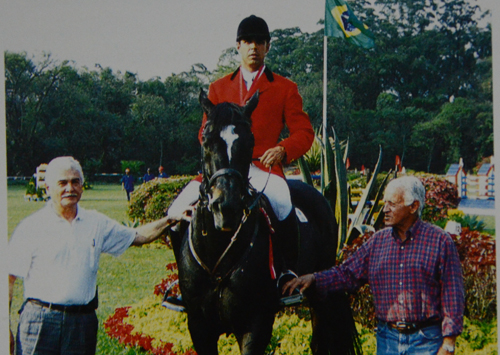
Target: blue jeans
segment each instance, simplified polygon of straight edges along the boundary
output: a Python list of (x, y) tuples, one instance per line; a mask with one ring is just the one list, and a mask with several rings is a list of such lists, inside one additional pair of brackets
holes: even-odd
[(57, 354), (94, 355), (96, 350), (98, 322), (95, 312), (82, 314), (60, 312), (36, 305), (29, 302), (22, 306), (17, 333), (16, 346), (16, 355), (37, 354), (48, 354), (53, 355)]
[(386, 323), (380, 322), (378, 324), (376, 339), (377, 337), (377, 355), (428, 355), (437, 354), (443, 342), (441, 325), (429, 326), (411, 334), (403, 334), (396, 330), (390, 327)]

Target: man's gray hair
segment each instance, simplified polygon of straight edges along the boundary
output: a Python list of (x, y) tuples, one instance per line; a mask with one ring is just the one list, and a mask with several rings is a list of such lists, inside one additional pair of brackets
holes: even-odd
[(77, 171), (80, 175), (82, 186), (84, 182), (84, 177), (82, 168), (80, 164), (77, 160), (70, 156), (63, 156), (61, 157), (57, 157), (50, 161), (47, 167), (45, 177), (45, 181), (47, 186), (52, 186), (52, 183), (56, 183), (58, 178), (60, 177), (60, 172), (70, 170)]
[(422, 183), (417, 177), (413, 176), (404, 176), (390, 181), (386, 188), (386, 193), (390, 191), (391, 192), (398, 190), (403, 191), (404, 204), (408, 206), (414, 202), (415, 200), (419, 201), (418, 215), (421, 216), (422, 211), (425, 205), (425, 188)]

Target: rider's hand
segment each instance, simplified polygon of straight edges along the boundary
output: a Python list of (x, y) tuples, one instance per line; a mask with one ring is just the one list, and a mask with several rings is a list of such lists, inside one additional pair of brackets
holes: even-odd
[(315, 278), (314, 274), (307, 274), (296, 278), (295, 278), (287, 282), (283, 287), (282, 294), (286, 294), (288, 291), (288, 295), (291, 295), (293, 291), (297, 288), (299, 289), (300, 293), (302, 293), (308, 288), (312, 286), (315, 282)]
[(285, 158), (286, 154), (285, 148), (281, 146), (277, 146), (267, 150), (262, 156), (259, 161), (267, 168), (274, 165), (279, 163)]

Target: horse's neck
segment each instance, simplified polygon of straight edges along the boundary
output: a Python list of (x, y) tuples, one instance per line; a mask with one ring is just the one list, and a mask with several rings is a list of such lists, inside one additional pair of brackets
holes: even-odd
[[(229, 268), (239, 261), (251, 243), (253, 234), (255, 230), (255, 223), (258, 223), (258, 209), (251, 214), (239, 231), (224, 232), (216, 230), (214, 226), (210, 211), (205, 208), (198, 208), (192, 220), (193, 225), (192, 236), (193, 244), (199, 256), (211, 270), (219, 262), (221, 270)], [(226, 253), (222, 260), (221, 256)], [(236, 239), (232, 242), (232, 238)]]

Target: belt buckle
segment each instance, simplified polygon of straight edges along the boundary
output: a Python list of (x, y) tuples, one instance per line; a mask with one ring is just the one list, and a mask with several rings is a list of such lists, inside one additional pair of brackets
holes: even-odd
[(410, 330), (410, 328), (408, 324), (408, 323), (400, 321), (397, 321), (396, 324), (396, 328), (399, 330)]

